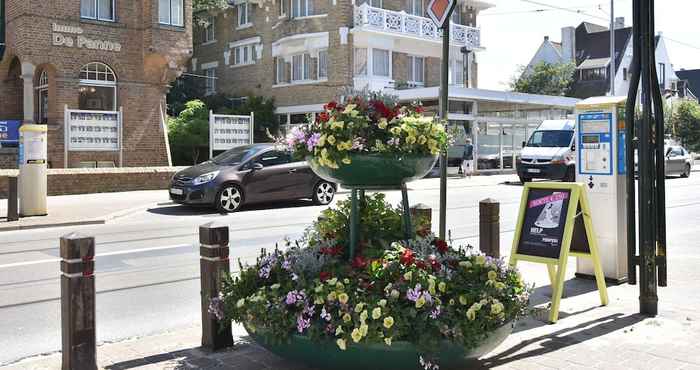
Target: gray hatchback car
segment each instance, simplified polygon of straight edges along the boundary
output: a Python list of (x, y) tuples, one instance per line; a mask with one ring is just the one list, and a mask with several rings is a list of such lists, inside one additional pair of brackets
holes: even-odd
[(176, 203), (191, 205), (210, 205), (222, 212), (235, 212), (244, 204), (310, 198), (317, 204), (324, 205), (331, 203), (337, 188), (336, 184), (326, 181), (317, 176), (304, 161), (295, 161), (289, 152), (272, 144), (255, 144), (233, 148), (206, 162), (190, 167), (175, 174), (172, 179), (169, 191), (171, 199)]

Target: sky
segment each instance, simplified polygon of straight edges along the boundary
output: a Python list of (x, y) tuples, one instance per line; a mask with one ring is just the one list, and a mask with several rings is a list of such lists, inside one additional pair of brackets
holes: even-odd
[[(524, 0), (486, 0), (496, 7), (482, 11), (477, 18), (477, 24), (481, 29), (481, 42), (485, 50), (478, 53), (479, 71), (479, 87), (484, 89), (507, 90), (509, 81), (520, 65), (527, 65), (543, 41), (544, 36), (550, 36), (551, 41), (561, 42), (561, 28), (569, 26), (576, 27), (583, 21), (609, 26), (610, 12), (610, 0), (533, 0), (539, 3), (570, 9), (571, 11), (555, 10), (545, 5), (537, 5)], [(665, 38), (670, 58), (675, 70), (684, 69), (700, 69), (700, 17), (700, 0), (656, 0), (656, 30), (662, 32)], [(632, 26), (632, 0), (614, 0), (615, 10), (615, 17), (624, 16), (626, 26)]]

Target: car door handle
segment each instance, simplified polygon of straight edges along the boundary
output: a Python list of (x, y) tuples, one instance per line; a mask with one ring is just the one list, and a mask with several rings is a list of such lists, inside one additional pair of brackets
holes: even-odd
[(287, 172), (292, 173), (296, 173), (297, 171), (297, 169), (291, 169)]

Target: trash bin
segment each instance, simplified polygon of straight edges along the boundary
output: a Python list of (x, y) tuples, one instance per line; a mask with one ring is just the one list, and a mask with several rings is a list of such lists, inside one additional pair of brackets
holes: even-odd
[(24, 124), (20, 128), (20, 142), (19, 185), (20, 215), (24, 217), (31, 216), (42, 216), (47, 215), (47, 125)]

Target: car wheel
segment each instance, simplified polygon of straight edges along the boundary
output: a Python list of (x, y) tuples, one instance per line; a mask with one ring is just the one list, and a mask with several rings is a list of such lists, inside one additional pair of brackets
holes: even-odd
[(239, 210), (243, 203), (243, 194), (241, 190), (237, 185), (231, 184), (225, 184), (222, 188), (217, 195), (216, 202), (217, 209), (221, 212), (226, 213), (234, 212)]
[(684, 171), (681, 175), (681, 177), (686, 178), (688, 178), (690, 176), (691, 172), (691, 167), (688, 163), (687, 165), (686, 163)]
[(530, 178), (528, 178), (520, 176), (519, 178), (521, 183), (524, 184), (531, 181), (533, 180)]
[(334, 197), (335, 193), (335, 188), (333, 184), (325, 181), (321, 181), (315, 186), (313, 195), (312, 199), (315, 204), (320, 205), (326, 205), (331, 203)]
[(576, 181), (576, 177), (575, 168), (573, 167), (568, 167), (564, 178), (563, 179), (564, 182), (574, 182)]

